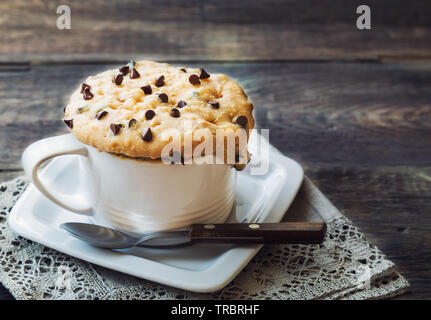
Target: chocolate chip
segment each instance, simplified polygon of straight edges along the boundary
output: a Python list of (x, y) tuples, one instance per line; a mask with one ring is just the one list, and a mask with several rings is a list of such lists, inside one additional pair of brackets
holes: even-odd
[(152, 89), (150, 85), (145, 86), (141, 87), (141, 88), (144, 92), (144, 93), (148, 95), (152, 93)]
[(164, 82), (165, 76), (164, 75), (160, 76), (155, 82), (155, 84), (157, 87), (161, 87), (165, 84)]
[(127, 75), (129, 72), (129, 66), (125, 65), (127, 66), (124, 66), (120, 68), (119, 69), (119, 70), (123, 76)]
[(108, 112), (105, 110), (101, 111), (100, 111), (96, 113), (95, 117), (97, 120), (101, 120), (103, 118), (107, 115), (108, 115)]
[(145, 113), (145, 117), (147, 120), (151, 120), (155, 115), (155, 112), (152, 110), (147, 110)]
[(120, 124), (115, 124), (111, 123), (110, 126), (110, 128), (113, 134), (116, 135), (119, 133), (122, 127), (122, 125)]
[(170, 112), (170, 116), (174, 117), (175, 118), (181, 117), (180, 116), (180, 111), (176, 108), (172, 108)]
[(83, 93), (86, 87), (87, 88), (91, 88), (88, 84), (84, 83), (81, 85), (81, 89), (80, 93)]
[(195, 74), (192, 74), (189, 78), (189, 82), (194, 85), (199, 85), (200, 83), (199, 76)]
[(219, 102), (214, 100), (210, 100), (209, 102), (208, 100), (208, 104), (212, 106), (211, 107), (215, 108), (216, 109), (220, 108), (219, 107)]
[(188, 104), (184, 101), (179, 101), (177, 105), (179, 107), (177, 108), (182, 108), (186, 106)]
[(122, 74), (118, 74), (113, 78), (113, 82), (117, 85), (121, 85), (123, 81), (123, 76)]
[(245, 165), (243, 164), (236, 164), (232, 166), (232, 167), (238, 171), (242, 171), (245, 167)]
[(180, 68), (181, 71), (185, 73), (188, 71), (184, 68)]
[(137, 122), (137, 120), (133, 118), (129, 121), (128, 126), (128, 128), (130, 128), (134, 126)]
[(130, 73), (130, 79), (135, 79), (140, 77), (140, 75), (138, 71), (137, 71), (134, 67)]
[(95, 96), (90, 92), (91, 88), (88, 86), (89, 87), (85, 87), (83, 91), (83, 97), (85, 100), (89, 100), (93, 98)]
[(206, 70), (202, 68), (200, 69), (201, 73), (199, 77), (201, 79), (205, 79), (210, 78), (210, 74), (205, 71)]
[(168, 95), (164, 93), (162, 93), (158, 95), (159, 99), (164, 103), (167, 103), (168, 101)]
[(153, 137), (152, 132), (150, 128), (148, 128), (142, 133), (141, 137), (143, 141), (147, 142), (151, 141)]
[(63, 121), (69, 128), (73, 129), (73, 119), (68, 119), (70, 120), (64, 119)]
[(236, 123), (237, 124), (245, 128), (248, 122), (248, 121), (247, 117), (243, 116), (238, 116), (240, 117), (237, 117), (235, 121)]

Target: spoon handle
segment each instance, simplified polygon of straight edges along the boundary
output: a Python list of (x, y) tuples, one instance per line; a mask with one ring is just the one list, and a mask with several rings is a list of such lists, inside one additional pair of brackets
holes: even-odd
[(237, 223), (215, 224), (194, 224), (190, 226), (189, 231), (190, 241), (193, 243), (221, 243), (244, 244), (267, 244), (271, 243), (296, 244), (318, 244), (323, 242), (326, 229), (326, 224), (322, 222), (283, 222), (279, 223)]

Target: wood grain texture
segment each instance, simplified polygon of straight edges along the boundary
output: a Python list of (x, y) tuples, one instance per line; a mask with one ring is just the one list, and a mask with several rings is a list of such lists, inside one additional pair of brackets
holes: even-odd
[[(431, 299), (431, 215), (431, 73), (431, 2), (427, 0), (367, 0), (372, 12), (372, 31), (358, 31), (355, 25), (357, 0), (237, 0), (161, 0), (157, 1), (117, 0), (69, 1), (72, 12), (72, 29), (60, 31), (56, 27), (58, 1), (5, 0), (0, 2), (0, 160), (0, 183), (22, 174), (20, 161), (21, 153), (28, 144), (39, 139), (67, 132), (60, 120), (63, 107), (69, 95), (86, 76), (133, 59), (145, 58), (185, 65), (204, 66), (208, 71), (226, 73), (239, 81), (256, 105), (255, 114), (259, 128), (270, 128), (270, 140), (277, 148), (303, 165), (306, 173), (331, 201), (365, 233), (396, 264), (412, 285), (412, 293), (399, 299)], [(0, 299), (12, 298), (0, 284)]]
[[(406, 165), (425, 166), (430, 164), (431, 150), (425, 142), (431, 140), (431, 63), (245, 63), (241, 64), (223, 63), (205, 63), (204, 67), (211, 72), (227, 73), (240, 82), (256, 105), (255, 115), (260, 128), (270, 128), (270, 139), (281, 151), (304, 164), (349, 165), (371, 166), (378, 165)], [(5, 65), (0, 73), (0, 136), (7, 138), (0, 140), (0, 169), (21, 169), (20, 157), (25, 146), (38, 139), (67, 132), (61, 120), (63, 107), (70, 94), (85, 77), (115, 65), (63, 64), (26, 65), (26, 69), (19, 71), (13, 65), (9, 71)]]
[(323, 222), (312, 222), (296, 221), (294, 222), (248, 224), (244, 223), (198, 224), (192, 224), (189, 228), (189, 236), (191, 243), (212, 243), (245, 244), (278, 244), (282, 243), (291, 244), (321, 244), (324, 239), (327, 225)]
[(81, 59), (85, 61), (116, 60), (140, 56), (155, 57), (166, 60), (243, 60), (366, 59), (409, 56), (413, 58), (431, 58), (431, 3), (426, 0), (407, 1), (399, 0), (368, 0), (367, 4), (372, 8), (372, 30), (360, 31), (356, 28), (356, 9), (359, 4), (357, 0), (311, 0), (231, 1), (225, 0), (141, 1), (131, 0), (121, 1), (93, 0), (90, 7), (88, 1), (75, 1), (68, 3), (72, 13), (72, 30), (57, 30), (56, 25), (56, 8), (60, 3), (49, 1), (6, 0), (0, 3), (0, 22), (1, 34), (0, 60), (12, 61)]
[(0, 170), (0, 183), (8, 181), (16, 178), (24, 174), (23, 170)]
[(402, 166), (380, 167), (326, 167), (308, 167), (304, 169), (306, 173), (343, 214), (350, 218), (359, 229), (365, 233), (370, 241), (381, 249), (397, 266), (399, 271), (407, 278), (411, 285), (411, 294), (400, 296), (400, 299), (431, 299), (431, 280), (430, 273), (431, 249), (431, 215), (427, 214), (431, 211), (431, 166), (422, 167)]
[[(393, 261), (412, 284), (412, 293), (401, 298), (431, 298), (430, 268), (431, 254), (431, 216), (431, 165), (430, 161), (431, 121), (431, 63), (293, 63), (207, 63), (203, 66), (210, 72), (225, 72), (239, 81), (256, 104), (257, 123), (262, 128), (270, 128), (270, 140), (278, 149), (303, 164), (306, 173), (332, 202), (363, 231)], [(5, 181), (21, 173), (20, 156), (25, 146), (38, 139), (66, 132), (60, 120), (64, 103), (71, 92), (85, 76), (115, 65), (102, 63), (96, 64), (3, 64), (0, 71), (0, 181)], [(8, 296), (4, 289), (0, 289), (0, 298)]]

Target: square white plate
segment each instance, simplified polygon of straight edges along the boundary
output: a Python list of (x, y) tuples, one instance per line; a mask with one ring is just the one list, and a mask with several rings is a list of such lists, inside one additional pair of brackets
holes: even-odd
[[(163, 249), (138, 248), (116, 251), (94, 247), (67, 234), (59, 229), (60, 224), (66, 222), (91, 222), (90, 218), (72, 213), (59, 207), (47, 199), (31, 184), (15, 205), (8, 218), (9, 225), (19, 235), (64, 253), (104, 267), (171, 286), (195, 292), (212, 292), (223, 288), (240, 272), (260, 249), (262, 245), (193, 245), (185, 248)], [(250, 174), (250, 168), (238, 173), (236, 192), (236, 205), (228, 221), (233, 222), (248, 220), (258, 214), (257, 221), (254, 217), (252, 221), (263, 222), (279, 222), (292, 202), (301, 184), (303, 177), (303, 170), (298, 163), (284, 156), (271, 146), (270, 148), (268, 173), (260, 176)], [(62, 190), (73, 193), (79, 189), (79, 156), (66, 156), (54, 159), (43, 170), (40, 176), (45, 185), (51, 184)], [(257, 154), (250, 148), (253, 155)]]

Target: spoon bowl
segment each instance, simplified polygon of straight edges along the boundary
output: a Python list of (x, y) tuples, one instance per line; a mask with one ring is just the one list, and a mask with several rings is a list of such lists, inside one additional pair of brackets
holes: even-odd
[(60, 225), (60, 228), (69, 233), (75, 237), (79, 239), (87, 242), (95, 246), (106, 248), (115, 249), (122, 249), (132, 247), (138, 243), (139, 239), (135, 238), (117, 230), (96, 225), (84, 223), (64, 223)]

